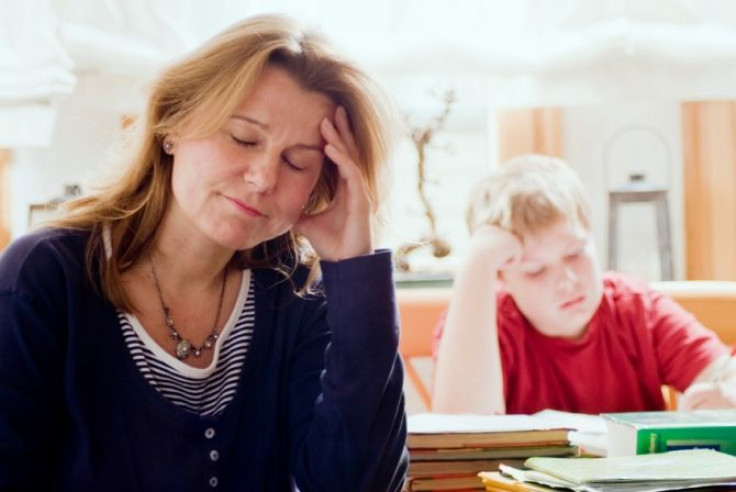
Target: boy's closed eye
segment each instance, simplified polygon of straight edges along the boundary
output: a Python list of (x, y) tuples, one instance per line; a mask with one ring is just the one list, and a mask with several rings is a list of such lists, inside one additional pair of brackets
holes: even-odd
[(576, 250), (572, 252), (565, 255), (565, 259), (570, 260), (574, 260), (579, 258), (582, 254), (582, 249), (578, 250)]
[(534, 263), (535, 264), (527, 264), (521, 266), (521, 272), (526, 276), (532, 278), (538, 277), (542, 275), (546, 272), (547, 268), (545, 265), (538, 264)]

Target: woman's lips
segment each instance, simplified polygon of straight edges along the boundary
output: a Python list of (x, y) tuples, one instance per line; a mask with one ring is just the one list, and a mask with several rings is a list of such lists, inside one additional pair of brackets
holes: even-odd
[(266, 215), (259, 210), (255, 208), (248, 205), (247, 203), (232, 197), (225, 197), (234, 204), (241, 210), (247, 214), (254, 217), (262, 217)]

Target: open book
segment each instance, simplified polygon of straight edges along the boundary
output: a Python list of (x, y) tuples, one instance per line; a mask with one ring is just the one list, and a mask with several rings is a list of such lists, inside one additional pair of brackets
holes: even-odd
[(529, 458), (524, 465), (531, 470), (523, 470), (502, 466), (501, 471), (517, 480), (536, 482), (546, 486), (563, 487), (582, 492), (645, 492), (662, 491), (698, 487), (736, 485), (736, 457), (712, 450), (704, 449), (695, 449), (654, 454), (608, 458)]

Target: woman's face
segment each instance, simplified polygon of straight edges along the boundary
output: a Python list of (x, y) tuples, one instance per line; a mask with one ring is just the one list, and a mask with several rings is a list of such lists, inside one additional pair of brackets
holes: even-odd
[(283, 68), (267, 67), (248, 96), (243, 99), (223, 127), (215, 133), (203, 138), (175, 140), (172, 185), (174, 199), (169, 212), (175, 224), (194, 228), (199, 234), (228, 249), (239, 250), (250, 248), (286, 232), (296, 223), (322, 171), (325, 142), (320, 131), (320, 122), (326, 118), (333, 119), (335, 104), (322, 93), (304, 91)]

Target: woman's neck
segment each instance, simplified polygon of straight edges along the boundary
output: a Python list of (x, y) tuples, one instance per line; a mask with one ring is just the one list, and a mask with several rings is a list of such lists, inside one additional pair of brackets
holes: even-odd
[(193, 284), (206, 285), (215, 282), (219, 282), (222, 277), (222, 272), (228, 265), (235, 252), (212, 241), (190, 225), (186, 228), (178, 227), (165, 217), (150, 251), (150, 260), (156, 263), (156, 268), (165, 273), (171, 288), (175, 289), (179, 287)]

